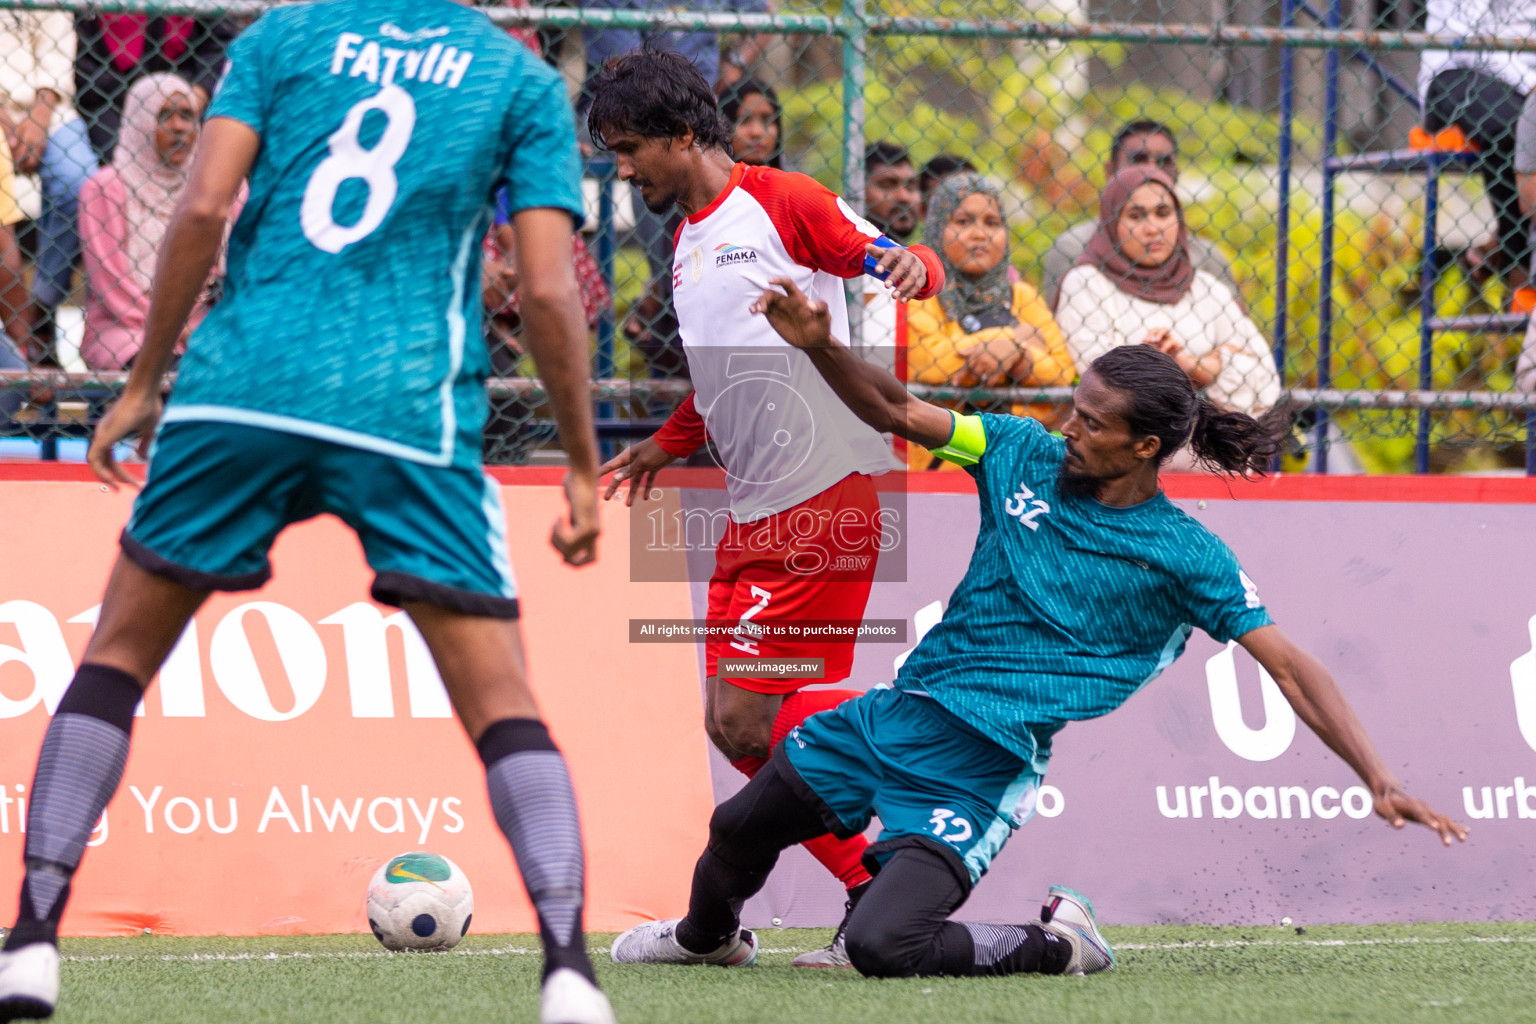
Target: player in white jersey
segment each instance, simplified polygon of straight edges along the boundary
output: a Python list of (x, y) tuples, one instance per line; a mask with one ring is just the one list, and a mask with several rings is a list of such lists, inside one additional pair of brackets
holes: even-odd
[[(731, 635), (706, 643), (706, 730), (717, 747), (749, 778), (764, 765), (773, 746), (810, 714), (835, 706), (855, 691), (800, 689), (807, 683), (840, 681), (851, 672), (853, 641), (782, 642), (773, 633), (855, 624), (861, 619), (874, 575), (884, 520), (873, 477), (896, 466), (882, 436), (853, 416), (803, 354), (787, 344), (749, 307), (771, 278), (787, 277), (831, 308), (840, 339), (849, 337), (843, 281), (872, 271), (902, 300), (934, 296), (943, 286), (943, 270), (931, 250), (899, 247), (829, 190), (807, 176), (733, 161), (730, 134), (707, 84), (687, 60), (666, 51), (641, 50), (609, 61), (597, 78), (588, 120), (593, 139), (616, 156), (619, 177), (635, 186), (651, 211), (686, 213), (675, 240), (673, 298), (694, 392), (656, 435), (625, 450), (599, 472), (615, 471), (606, 497), (630, 480), (629, 503), (648, 493), (659, 469), (713, 440), (726, 471), (731, 520), (718, 544), (708, 603), (708, 621), (735, 627)], [(822, 836), (804, 844), (857, 898), (869, 880), (862, 839)], [(822, 658), (820, 678), (780, 678), (763, 660)], [(832, 947), (796, 961), (802, 966), (848, 966), (840, 938)], [(744, 669), (724, 663), (757, 658)]]

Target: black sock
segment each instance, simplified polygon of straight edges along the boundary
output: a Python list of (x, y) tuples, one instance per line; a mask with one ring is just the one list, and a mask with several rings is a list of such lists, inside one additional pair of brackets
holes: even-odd
[(89, 836), (120, 782), (128, 753), (134, 708), (142, 697), (142, 686), (129, 674), (102, 665), (82, 664), (59, 705), (44, 737), (30, 794), (24, 859), (26, 868), (17, 923), (6, 939), (5, 950), (36, 942), (56, 943), (59, 920), (69, 897), (69, 883), (82, 858)]
[(738, 932), (741, 905), (762, 888), (783, 849), (827, 832), (819, 809), (802, 798), (783, 776), (777, 758), (756, 774), (742, 790), (717, 807), (711, 819), (709, 844), (697, 864), (693, 878), (688, 915), (678, 925), (673, 937), (687, 950), (705, 954), (718, 948)]
[(481, 737), (477, 747), (485, 765), (491, 804), (498, 824), (510, 844), (538, 919), (545, 953), (544, 976), (561, 967), (573, 969), (595, 983), (594, 971), (586, 950), (582, 925), (584, 890), (584, 858), (579, 820), (566, 763), (542, 722), (529, 719), (506, 719), (492, 724)]

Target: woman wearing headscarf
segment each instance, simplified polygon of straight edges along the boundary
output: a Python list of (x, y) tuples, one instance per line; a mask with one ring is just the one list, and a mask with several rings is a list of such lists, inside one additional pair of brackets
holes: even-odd
[(733, 128), (733, 156), (738, 162), (783, 169), (782, 154), (783, 147), (782, 108), (774, 89), (757, 79), (748, 77), (740, 80), (725, 89), (720, 100), (721, 113)]
[[(124, 108), (118, 143), (112, 162), (88, 179), (81, 190), (80, 226), (87, 290), (81, 357), (92, 369), (124, 369), (141, 349), (155, 265), (171, 217), (186, 182), (191, 156), (199, 135), (199, 104), (191, 85), (179, 76), (164, 73), (145, 76), (130, 86)], [(188, 326), (196, 326), (207, 309), (201, 302)]]
[(1270, 346), (1227, 285), (1191, 263), (1184, 213), (1170, 177), (1153, 167), (1137, 164), (1119, 171), (1101, 193), (1099, 226), (1078, 263), (1063, 280), (1055, 314), (1074, 359), (1081, 367), (1122, 344), (1149, 344), (1172, 356), (1214, 405), (1257, 417), (1273, 407), (1280, 398), (1280, 382)]
[[(1028, 283), (1009, 281), (1009, 232), (1002, 213), (1000, 188), (979, 174), (963, 173), (948, 177), (938, 185), (928, 202), (924, 242), (938, 254), (945, 271), (945, 288), (936, 298), (908, 304), (908, 379), (919, 383), (965, 387), (1058, 386), (1071, 384), (1077, 373), (1061, 332), (1042, 299)], [(909, 457), (912, 469), (951, 465), (933, 460), (929, 452), (915, 448)], [(1048, 406), (1013, 407), (1013, 412), (1051, 421), (1056, 410)], [(955, 407), (971, 413), (980, 409), (969, 403), (957, 403)]]

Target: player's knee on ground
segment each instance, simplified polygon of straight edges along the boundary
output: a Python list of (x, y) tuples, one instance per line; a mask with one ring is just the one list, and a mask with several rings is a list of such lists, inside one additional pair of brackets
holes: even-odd
[(882, 978), (913, 977), (919, 972), (921, 959), (913, 950), (913, 936), (903, 934), (879, 923), (855, 927), (851, 921), (845, 936), (847, 954), (854, 967), (864, 976)]

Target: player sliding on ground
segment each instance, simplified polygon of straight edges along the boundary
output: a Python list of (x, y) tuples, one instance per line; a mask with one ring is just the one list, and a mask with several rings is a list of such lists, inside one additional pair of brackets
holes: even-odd
[(1087, 900), (1068, 888), (1051, 888), (1038, 923), (998, 926), (949, 921), (1010, 835), (1031, 816), (1054, 736), (1066, 723), (1110, 713), (1176, 659), (1195, 625), (1222, 643), (1234, 637), (1267, 669), (1304, 722), (1357, 772), (1373, 795), (1375, 811), (1396, 828), (1412, 820), (1432, 828), (1448, 846), (1467, 830), (1406, 794), (1387, 769), (1327, 670), (1275, 626), (1227, 545), (1168, 501), (1158, 487), (1158, 465), (1187, 442), (1198, 459), (1222, 473), (1263, 472), (1277, 447), (1278, 426), (1217, 410), (1197, 394), (1174, 359), (1145, 345), (1119, 348), (1099, 358), (1083, 375), (1063, 440), (1051, 437), (1036, 420), (1004, 415), (962, 416), (914, 398), (891, 374), (857, 359), (830, 334), (828, 310), (785, 279), (753, 304), (790, 343), (803, 350), (859, 418), (965, 466), (977, 482), (982, 522), (970, 565), (943, 617), (907, 659), (894, 684), (817, 715), (793, 732), (746, 788), (716, 809), (706, 850), (696, 866), (688, 917), (634, 927), (614, 942), (616, 962), (747, 964), (755, 958), (757, 939), (738, 924), (741, 904), (761, 888), (781, 849), (823, 831), (854, 836), (877, 814), (884, 829), (870, 851), (880, 870), (847, 924), (846, 946), (855, 968), (870, 976), (1085, 974), (1109, 969), (1114, 961)]
[[(552, 542), (572, 566), (593, 560), (597, 535), (597, 461), (587, 381), (587, 342), (572, 259), (572, 232), (582, 210), (573, 118), (559, 77), (485, 17), (447, 0), (341, 0), (273, 9), (238, 39), (160, 257), (144, 344), (122, 396), (97, 429), (88, 461), (109, 486), (138, 483), (113, 461), (114, 445), (137, 432), (143, 446), (164, 422), (83, 662), (46, 730), (32, 789), (19, 917), (0, 955), (0, 1021), (51, 1015), (59, 992), (58, 924), (88, 837), (123, 776), (136, 704), (209, 591), (257, 589), (270, 577), (269, 548), (285, 525), (330, 512), (355, 530), (375, 575), (373, 598), (406, 609), (428, 644), (458, 715), (483, 760), (492, 809), (521, 869), (544, 939), (543, 1024), (612, 1024), (583, 944), (583, 847), (567, 766), (540, 718), (526, 681), (500, 495), (479, 464), (489, 358), (479, 330), (478, 258), (499, 187), (511, 197), (528, 344), (547, 388), (571, 468), (565, 483), (571, 521), (556, 525)], [(252, 190), (231, 236), (226, 297), (191, 339), (165, 416), (159, 394), (175, 345), (221, 244), (230, 207), (247, 176)]]
[[(628, 503), (649, 494), (658, 470), (714, 439), (726, 472), (731, 519), (718, 543), (708, 594), (708, 621), (740, 624), (734, 634), (706, 642), (706, 732), (736, 768), (750, 777), (766, 764), (771, 748), (807, 716), (857, 694), (855, 690), (801, 690), (808, 683), (841, 681), (852, 671), (853, 641), (785, 642), (757, 631), (796, 622), (801, 628), (861, 621), (875, 572), (884, 521), (872, 476), (896, 466), (881, 435), (858, 421), (827, 386), (806, 357), (790, 348), (748, 307), (773, 277), (786, 276), (833, 306), (836, 336), (848, 338), (843, 280), (875, 270), (901, 299), (932, 297), (944, 286), (938, 257), (924, 247), (898, 248), (830, 191), (804, 175), (734, 162), (730, 150), (731, 133), (704, 78), (689, 60), (673, 52), (644, 50), (613, 59), (596, 78), (588, 121), (594, 140), (615, 154), (619, 178), (632, 182), (651, 211), (687, 214), (676, 235), (673, 298), (694, 392), (654, 436), (629, 448), (600, 469), (614, 472), (606, 497), (629, 480)], [(805, 836), (807, 849), (846, 886), (851, 908), (868, 884), (863, 837)], [(761, 660), (823, 658), (823, 673), (816, 679), (778, 677), (758, 665)], [(796, 966), (847, 967), (841, 932), (829, 947), (797, 958)], [(728, 659), (751, 666), (733, 673), (721, 669)]]

